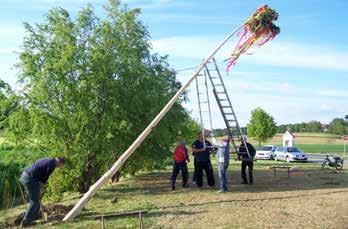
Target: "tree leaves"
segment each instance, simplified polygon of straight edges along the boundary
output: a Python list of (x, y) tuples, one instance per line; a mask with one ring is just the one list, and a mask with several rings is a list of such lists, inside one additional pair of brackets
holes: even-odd
[(251, 113), (251, 119), (247, 127), (248, 136), (253, 137), (259, 142), (259, 147), (261, 143), (261, 142), (265, 142), (267, 139), (271, 138), (275, 135), (277, 130), (276, 123), (274, 122), (274, 118), (267, 113), (267, 112), (260, 108), (255, 108)]
[[(59, 193), (65, 190), (72, 190), (86, 191), (92, 183), (101, 176), (144, 129), (180, 87), (174, 72), (170, 70), (166, 58), (150, 52), (149, 33), (138, 17), (140, 10), (130, 10), (121, 7), (118, 1), (112, 1), (106, 9), (108, 17), (103, 20), (96, 17), (91, 6), (81, 10), (75, 19), (71, 18), (68, 12), (61, 8), (55, 8), (49, 11), (43, 23), (33, 26), (25, 24), (27, 33), (23, 45), (24, 50), (20, 56), (21, 77), (25, 85), (28, 114), (32, 126), (30, 136), (51, 151), (53, 156), (60, 155), (66, 156), (70, 162), (62, 171), (52, 177), (49, 193)], [(150, 136), (130, 159), (122, 171), (133, 174), (137, 171), (163, 167), (171, 154), (170, 149), (175, 141), (179, 130), (183, 133), (179, 138), (185, 138), (195, 134), (195, 129), (191, 128), (190, 123), (194, 123), (181, 105), (182, 101), (178, 101)], [(22, 123), (23, 118), (13, 118)]]

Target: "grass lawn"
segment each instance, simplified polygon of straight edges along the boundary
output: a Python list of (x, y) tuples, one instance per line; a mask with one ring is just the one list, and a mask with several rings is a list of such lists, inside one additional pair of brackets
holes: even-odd
[[(190, 189), (182, 189), (180, 185), (181, 179), (177, 180), (177, 190), (172, 191), (169, 184), (170, 168), (164, 171), (140, 174), (136, 176), (122, 179), (119, 183), (106, 185), (88, 204), (80, 217), (75, 221), (63, 223), (58, 220), (40, 224), (37, 228), (85, 228), (96, 228), (101, 227), (100, 220), (96, 220), (91, 216), (95, 215), (137, 210), (147, 210), (148, 214), (144, 216), (145, 228), (152, 228), (301, 228), (343, 228), (348, 225), (348, 173), (347, 169), (335, 174), (332, 169), (321, 170), (319, 164), (311, 163), (295, 163), (290, 165), (297, 168), (288, 179), (286, 171), (279, 171), (276, 177), (267, 167), (274, 165), (286, 165), (286, 163), (270, 161), (259, 161), (255, 163), (255, 185), (242, 185), (239, 170), (240, 162), (232, 161), (229, 168), (229, 186), (230, 192), (222, 194), (217, 192), (218, 188), (205, 187), (201, 190), (191, 185)], [(135, 228), (139, 225), (136, 216), (114, 219), (107, 219), (105, 228)], [(4, 223), (9, 218), (13, 217), (24, 210), (24, 205), (20, 207), (0, 212), (0, 222)], [(65, 195), (64, 201), (58, 204), (70, 205), (77, 202), (77, 194)], [(112, 198), (117, 198), (116, 203), (111, 203)], [(5, 225), (0, 223), (0, 228)]]

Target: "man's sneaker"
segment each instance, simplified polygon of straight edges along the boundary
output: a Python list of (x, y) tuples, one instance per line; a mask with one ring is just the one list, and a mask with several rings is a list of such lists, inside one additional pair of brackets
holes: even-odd
[(242, 181), (241, 184), (248, 184), (248, 182)]
[(228, 191), (226, 190), (219, 190), (218, 193), (226, 193)]
[(172, 186), (172, 190), (175, 190), (175, 186)]

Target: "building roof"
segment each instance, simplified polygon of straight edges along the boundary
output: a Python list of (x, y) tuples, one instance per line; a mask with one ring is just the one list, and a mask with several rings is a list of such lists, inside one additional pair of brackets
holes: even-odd
[(288, 130), (282, 135), (288, 134), (286, 133), (290, 134), (294, 139), (295, 137), (295, 135), (289, 130)]

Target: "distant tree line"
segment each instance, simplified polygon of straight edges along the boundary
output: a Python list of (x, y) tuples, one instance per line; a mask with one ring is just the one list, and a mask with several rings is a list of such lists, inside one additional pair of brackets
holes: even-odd
[[(346, 122), (344, 118), (335, 118), (328, 124), (324, 124), (318, 121), (302, 122), (303, 123), (288, 124), (278, 125), (277, 128), (277, 133), (283, 133), (287, 130), (289, 129), (293, 132), (308, 133), (329, 133), (339, 135), (348, 135), (348, 122), (347, 120)], [(215, 136), (219, 137), (224, 136), (228, 134), (228, 132), (227, 128), (217, 128), (219, 129), (214, 129), (214, 132)], [(245, 127), (241, 127), (243, 134), (247, 135), (247, 131)]]

